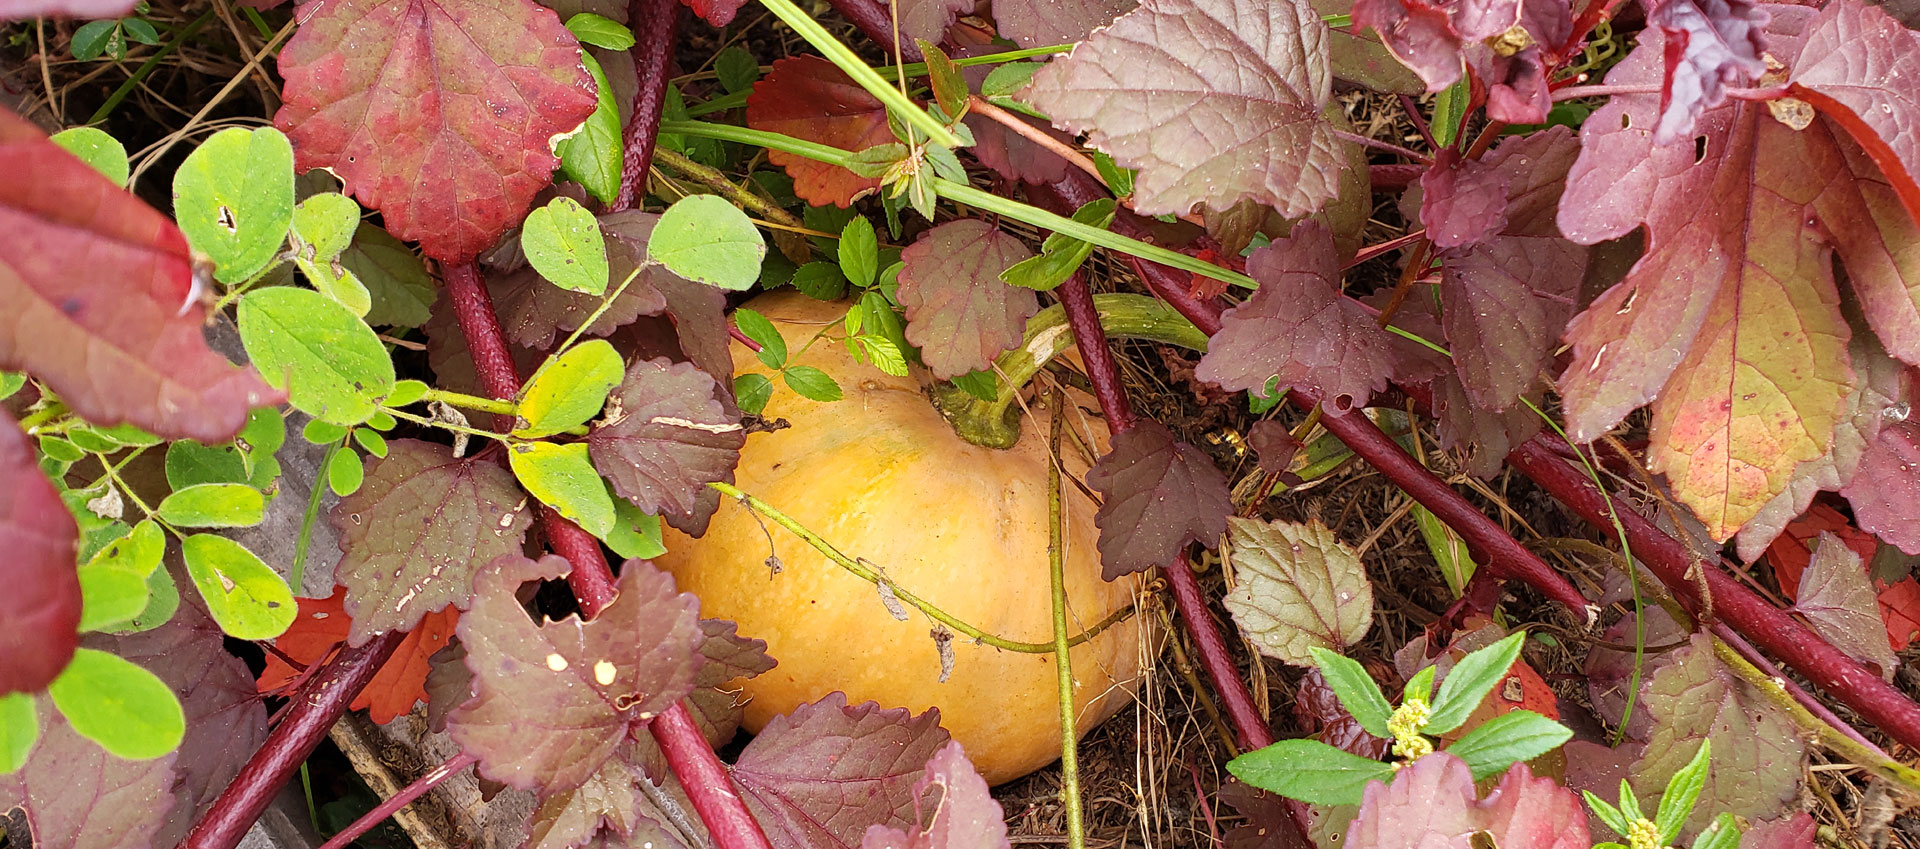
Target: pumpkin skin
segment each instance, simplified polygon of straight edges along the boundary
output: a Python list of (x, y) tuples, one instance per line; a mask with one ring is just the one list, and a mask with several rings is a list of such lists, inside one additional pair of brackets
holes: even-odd
[[(879, 566), (896, 585), (989, 634), (1024, 642), (1052, 641), (1048, 540), (1048, 413), (1036, 404), (1016, 447), (1002, 452), (961, 441), (912, 377), (893, 377), (853, 358), (840, 341), (823, 339), (789, 361), (819, 368), (840, 382), (843, 400), (821, 403), (798, 397), (737, 340), (732, 346), (736, 373), (769, 374), (776, 387), (763, 415), (790, 421), (791, 428), (748, 436), (736, 474), (739, 487), (780, 509), (848, 555)], [(989, 783), (1010, 781), (1057, 760), (1061, 738), (1053, 655), (1002, 651), (955, 634), (953, 673), (944, 684), (930, 620), (909, 606), (907, 622), (892, 618), (871, 584), (836, 565), (803, 541), (730, 499), (723, 499), (704, 538), (696, 540), (667, 529), (667, 554), (655, 560), (700, 600), (702, 616), (735, 620), (742, 635), (766, 640), (777, 667), (744, 682), (745, 728), (756, 733), (773, 717), (840, 690), (855, 704), (871, 699), (886, 707), (939, 708), (942, 722)], [(1139, 685), (1142, 656), (1159, 643), (1134, 615), (1070, 650), (1081, 735), (1125, 706)], [(1067, 480), (1065, 573), (1070, 631), (1077, 634), (1133, 602), (1137, 580), (1101, 581), (1093, 502)], [(746, 304), (771, 319), (794, 353), (843, 316), (847, 305), (818, 302), (788, 289)], [(1092, 428), (1102, 451), (1108, 435), (1099, 420), (1074, 414), (1067, 426)], [(1087, 472), (1078, 452), (1063, 442), (1069, 474)], [(769, 537), (783, 571), (769, 574)]]

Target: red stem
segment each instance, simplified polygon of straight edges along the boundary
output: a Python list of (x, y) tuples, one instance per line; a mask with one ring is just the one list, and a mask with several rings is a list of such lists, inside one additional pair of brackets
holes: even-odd
[(631, 26), (638, 40), (631, 49), (639, 82), (630, 119), (624, 134), (624, 157), (620, 190), (610, 210), (617, 211), (632, 209), (644, 195), (657, 138), (658, 126), (664, 112), (670, 65), (685, 7), (683, 0), (632, 0), (629, 9)]
[(1428, 170), (1426, 166), (1409, 164), (1378, 164), (1369, 166), (1369, 176), (1374, 193), (1403, 190), (1417, 180)]
[(181, 843), (179, 849), (233, 849), (329, 731), (403, 641), (405, 632), (387, 631), (359, 647), (345, 647), (290, 698), (291, 708)]
[(1859, 663), (1725, 573), (1717, 564), (1697, 561), (1685, 546), (1633, 510), (1625, 501), (1609, 497), (1582, 472), (1561, 459), (1551, 445), (1558, 438), (1540, 435), (1508, 454), (1507, 461), (1587, 521), (1611, 533), (1615, 515), (1625, 530), (1634, 555), (1699, 619), (1708, 607), (1699, 596), (1694, 569), (1704, 576), (1713, 616), (1725, 620), (1735, 631), (1847, 704), (1899, 742), (1920, 749), (1920, 707)]
[(1091, 379), (1095, 395), (1112, 431), (1116, 434), (1130, 430), (1137, 422), (1118, 375), (1118, 370), (1107, 339), (1101, 326), (1091, 292), (1082, 274), (1076, 272), (1054, 291), (1059, 296), (1069, 324), (1073, 329), (1076, 345), (1089, 375), (1102, 375), (1100, 379)]
[[(896, 44), (892, 16), (889, 7), (874, 0), (830, 0), (830, 5), (874, 43), (889, 53), (893, 53)], [(909, 63), (922, 61), (924, 57), (912, 39), (901, 32), (898, 48), (901, 60)]]
[(320, 849), (343, 849), (420, 796), (428, 792), (449, 778), (477, 762), (477, 758), (463, 752), (420, 777), (397, 793), (355, 821), (321, 845)]
[[(670, 765), (720, 849), (770, 849), (769, 842), (732, 787), (726, 770), (680, 701), (650, 723), (653, 734), (667, 752)], [(521, 385), (490, 299), (473, 263), (447, 268), (448, 292), (486, 392), (500, 399), (516, 397)], [(539, 513), (550, 547), (572, 565), (567, 579), (586, 619), (595, 616), (617, 597), (613, 577), (597, 539), (543, 504)]]

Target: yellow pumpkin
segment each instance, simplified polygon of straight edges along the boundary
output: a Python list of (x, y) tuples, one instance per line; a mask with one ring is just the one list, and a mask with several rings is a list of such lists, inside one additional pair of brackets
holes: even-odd
[[(821, 403), (799, 397), (778, 380), (764, 415), (789, 421), (791, 428), (748, 436), (736, 475), (740, 489), (773, 505), (847, 554), (881, 568), (895, 585), (989, 634), (1023, 642), (1052, 641), (1048, 538), (1048, 413), (1037, 404), (1013, 449), (977, 447), (958, 438), (913, 377), (892, 377), (854, 358), (837, 339), (808, 340), (840, 320), (847, 308), (786, 291), (760, 297), (746, 305), (773, 320), (799, 364), (815, 366), (838, 380), (845, 398)], [(706, 534), (696, 541), (668, 530), (667, 554), (656, 561), (700, 599), (702, 616), (735, 620), (741, 634), (766, 640), (778, 667), (743, 683), (747, 729), (756, 732), (771, 718), (836, 691), (888, 707), (939, 708), (942, 722), (990, 783), (1005, 783), (1056, 760), (1061, 738), (1053, 655), (1001, 650), (955, 635), (952, 674), (944, 684), (931, 620), (910, 608), (907, 622), (894, 619), (871, 583), (843, 569), (798, 538), (725, 498)], [(1157, 642), (1134, 615), (1070, 650), (1080, 735), (1125, 706), (1138, 686), (1142, 656)], [(1071, 633), (1093, 626), (1134, 602), (1135, 580), (1101, 581), (1092, 501), (1068, 481), (1066, 582)], [(732, 346), (736, 373), (771, 373), (738, 341)], [(1073, 414), (1067, 426), (1089, 428), (1103, 449), (1108, 434), (1095, 418)], [(1083, 477), (1087, 466), (1070, 446), (1063, 445), (1068, 473)], [(774, 575), (767, 564), (770, 547), (783, 569)]]

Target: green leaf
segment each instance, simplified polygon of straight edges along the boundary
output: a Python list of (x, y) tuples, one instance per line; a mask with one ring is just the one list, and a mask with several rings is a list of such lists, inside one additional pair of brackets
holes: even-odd
[(144, 760), (160, 757), (176, 749), (184, 735), (185, 719), (182, 707), (170, 688), (158, 676), (115, 655), (98, 650), (79, 648), (70, 664), (48, 688), (49, 695), (75, 732), (101, 745), (110, 755), (130, 760)]
[(785, 341), (776, 327), (759, 312), (741, 307), (734, 312), (735, 323), (742, 334), (760, 346), (760, 350), (756, 354), (759, 360), (770, 368), (779, 369), (785, 365), (788, 353)]
[(1689, 762), (1671, 777), (1661, 798), (1654, 821), (1660, 832), (1662, 846), (1673, 845), (1690, 816), (1705, 786), (1709, 770), (1711, 738), (1702, 738), (1696, 753)]
[(801, 365), (786, 369), (782, 374), (783, 379), (787, 386), (803, 397), (820, 402), (830, 402), (840, 400), (842, 396), (841, 388), (834, 379), (818, 368)]
[(353, 431), (354, 441), (360, 445), (368, 454), (378, 458), (385, 458), (389, 452), (388, 445), (384, 437), (377, 432), (367, 428), (358, 428)]
[[(1094, 244), (1054, 233), (1046, 237), (1040, 254), (1018, 262), (1001, 273), (1000, 279), (1008, 284), (1041, 291), (1049, 291), (1058, 286), (1079, 269), (1092, 252)], [(1112, 198), (1104, 198), (1084, 204), (1072, 217), (1074, 221), (1096, 227), (1105, 228), (1110, 225), (1118, 206)]]
[[(101, 20), (87, 23), (75, 30), (70, 42), (70, 48), (74, 58), (84, 61), (92, 61), (102, 55), (119, 36), (118, 22), (114, 20)], [(123, 45), (117, 52), (125, 51)]]
[(601, 410), (611, 389), (622, 381), (626, 366), (619, 352), (605, 340), (593, 339), (582, 343), (543, 364), (526, 385), (518, 406), (518, 415), (527, 424), (512, 431), (515, 436), (533, 438), (559, 433), (585, 423)]
[(149, 578), (158, 568), (165, 550), (165, 535), (151, 519), (136, 525), (129, 534), (109, 544), (78, 569), (83, 601), (80, 632), (107, 630), (133, 619), (146, 611), (150, 601)]
[(355, 201), (338, 192), (327, 192), (309, 196), (295, 207), (292, 219), (292, 233), (313, 252), (306, 258), (317, 262), (328, 262), (337, 257), (351, 245), (360, 223), (361, 209)]
[(285, 135), (273, 127), (250, 130), (236, 127), (219, 131), (194, 150), (176, 172), (173, 185), (174, 212), (178, 225), (194, 248), (208, 255), (215, 263), (217, 279), (230, 284), (241, 282), (265, 269), (285, 242), (294, 212), (293, 151)]
[(647, 256), (681, 277), (727, 290), (740, 291), (750, 288), (757, 279), (761, 262), (767, 251), (763, 238), (745, 214), (725, 200), (713, 195), (692, 195), (675, 202), (657, 221), (647, 245)]
[(114, 630), (118, 633), (130, 633), (154, 629), (170, 621), (179, 607), (180, 599), (178, 588), (169, 570), (162, 568), (154, 571), (147, 579), (149, 602), (144, 610), (126, 623)]
[(417, 327), (426, 323), (431, 316), (430, 309), (437, 296), (435, 284), (418, 255), (410, 248), (377, 226), (363, 221), (358, 227), (352, 245), (339, 256), (339, 263), (353, 274), (372, 295), (372, 307), (364, 318), (368, 323), (377, 326)]
[(980, 87), (981, 96), (989, 99), (1010, 97), (1028, 84), (1035, 73), (1045, 65), (1039, 62), (1010, 62), (995, 67), (987, 76)]
[(938, 106), (948, 116), (956, 118), (963, 115), (968, 105), (969, 92), (967, 83), (963, 78), (959, 67), (942, 51), (935, 45), (923, 39), (914, 39), (924, 55), (930, 83)]
[(1620, 784), (1620, 808), (1624, 817), (1631, 823), (1644, 817), (1635, 794), (1628, 780), (1623, 778)]
[(802, 265), (795, 271), (791, 280), (792, 285), (804, 294), (817, 300), (830, 301), (838, 300), (844, 296), (848, 282), (841, 268), (833, 263), (821, 261), (814, 261)]
[(108, 428), (91, 425), (69, 428), (64, 434), (68, 439), (85, 450), (96, 453), (111, 453), (125, 447), (145, 447), (159, 444), (160, 439), (127, 424)]
[(1740, 845), (1743, 834), (1737, 819), (1730, 813), (1721, 813), (1713, 821), (1693, 842), (1692, 849), (1737, 849)]
[(385, 401), (386, 405), (390, 407), (403, 407), (417, 402), (422, 399), (430, 388), (427, 384), (421, 381), (409, 379), (399, 381), (395, 384), (394, 388)]
[(130, 172), (129, 160), (124, 145), (104, 131), (91, 127), (75, 127), (50, 135), (50, 140), (109, 178), (117, 185), (123, 187), (127, 184)]
[(0, 696), (0, 776), (15, 772), (22, 767), (31, 753), (38, 736), (38, 719), (33, 695), (21, 691)]
[(314, 419), (309, 421), (303, 428), (302, 433), (303, 440), (313, 445), (326, 445), (341, 441), (349, 433), (349, 428)]
[(198, 484), (215, 483), (246, 483), (249, 478), (246, 458), (236, 449), (225, 446), (208, 446), (188, 440), (180, 440), (170, 444), (165, 457), (165, 471), (169, 486), (176, 491)]
[(182, 540), (182, 555), (189, 574), (214, 619), (228, 636), (248, 640), (271, 639), (285, 632), (296, 616), (297, 610), (292, 593), (285, 580), (255, 554), (237, 542), (211, 534), (196, 534)]
[(1430, 125), (1435, 144), (1441, 148), (1453, 147), (1457, 142), (1462, 117), (1470, 98), (1468, 80), (1463, 78), (1440, 93), (1435, 100), (1433, 117)]
[(739, 374), (734, 381), (734, 391), (738, 404), (744, 412), (757, 415), (761, 413), (770, 399), (773, 388), (771, 380), (763, 374)]
[(624, 152), (624, 142), (618, 105), (603, 68), (593, 56), (583, 52), (581, 56), (582, 62), (595, 82), (598, 94), (596, 107), (578, 132), (562, 140), (556, 148), (564, 173), (587, 189), (595, 198), (606, 204), (613, 204), (619, 193)]
[(1565, 743), (1572, 735), (1571, 729), (1530, 710), (1515, 710), (1487, 721), (1446, 747), (1445, 751), (1458, 757), (1470, 767), (1476, 780), (1500, 773), (1516, 762), (1531, 760)]
[(286, 436), (286, 425), (279, 410), (269, 407), (257, 408), (250, 413), (248, 421), (236, 439), (236, 445), (245, 452), (272, 455), (284, 445)]
[(1628, 823), (1620, 810), (1613, 805), (1589, 791), (1582, 790), (1581, 794), (1589, 807), (1606, 826), (1620, 836), (1625, 836), (1628, 828)]
[(1309, 650), (1328, 686), (1364, 730), (1376, 737), (1390, 739), (1394, 736), (1388, 731), (1388, 723), (1393, 710), (1378, 685), (1358, 662), (1342, 655), (1314, 645)]
[(77, 462), (87, 456), (87, 452), (68, 440), (48, 434), (39, 436), (38, 441), (41, 452), (47, 456), (64, 463), (72, 463)]
[(343, 498), (358, 491), (364, 481), (364, 468), (360, 456), (350, 448), (343, 448), (333, 453), (326, 470), (329, 489)]
[(761, 75), (758, 61), (751, 52), (736, 45), (727, 47), (714, 57), (715, 72), (723, 88), (729, 93), (748, 92)]
[(584, 44), (608, 50), (624, 51), (633, 47), (637, 40), (630, 29), (624, 25), (598, 14), (583, 11), (572, 16), (565, 22), (565, 26)]
[(250, 527), (258, 524), (264, 519), (265, 497), (261, 492), (243, 484), (233, 483), (209, 483), (195, 485), (170, 493), (158, 506), (156, 514), (161, 520), (171, 524), (192, 527)]
[(0, 400), (5, 400), (19, 391), (26, 384), (26, 377), (23, 373), (0, 370)]
[(1414, 699), (1430, 702), (1432, 683), (1436, 673), (1436, 667), (1428, 666), (1419, 670), (1403, 687), (1402, 702)]
[(996, 376), (992, 372), (983, 370), (971, 372), (953, 377), (950, 382), (975, 398), (985, 401), (995, 401), (998, 385)]
[(293, 262), (316, 291), (339, 303), (357, 318), (364, 318), (372, 308), (372, 294), (351, 271), (330, 262), (323, 265), (297, 256)]
[(639, 508), (625, 498), (614, 498), (616, 518), (613, 528), (604, 540), (622, 558), (634, 558), (649, 559), (657, 557), (666, 552), (662, 534), (662, 524), (659, 517), (642, 512)]
[(564, 445), (545, 442), (511, 443), (508, 456), (511, 469), (523, 486), (537, 498), (597, 537), (604, 538), (609, 534), (616, 519), (614, 501), (589, 459), (587, 444), (583, 442)]
[(287, 389), (290, 405), (323, 421), (344, 427), (365, 421), (394, 386), (394, 366), (379, 338), (366, 323), (336, 302), (314, 291), (284, 286), (253, 291), (241, 300), (238, 310), (239, 333), (250, 360), (270, 386)]
[(837, 254), (843, 275), (855, 286), (863, 288), (873, 285), (878, 269), (878, 244), (876, 232), (869, 219), (864, 216), (857, 216), (849, 221), (843, 229), (837, 248)]
[(527, 217), (522, 230), (521, 245), (529, 263), (545, 278), (563, 289), (596, 296), (605, 293), (609, 278), (609, 269), (604, 238), (594, 216), (573, 199), (562, 196), (534, 210)]
[(1433, 703), (1433, 712), (1425, 728), (1426, 733), (1440, 735), (1459, 727), (1503, 678), (1519, 656), (1525, 636), (1524, 631), (1517, 631), (1498, 642), (1468, 654), (1457, 662), (1442, 682), (1438, 695)]
[(145, 45), (152, 46), (159, 44), (159, 35), (152, 23), (140, 18), (125, 18), (120, 21), (122, 30), (128, 39)]
[(1096, 151), (1091, 151), (1090, 156), (1103, 180), (1117, 198), (1126, 198), (1132, 196), (1135, 178), (1137, 174), (1136, 170), (1120, 167), (1109, 155)]
[(1297, 739), (1283, 741), (1230, 760), (1227, 766), (1230, 773), (1249, 785), (1287, 797), (1321, 805), (1356, 805), (1361, 802), (1364, 788), (1373, 781), (1390, 782), (1395, 772), (1392, 765), (1363, 758), (1317, 741)]

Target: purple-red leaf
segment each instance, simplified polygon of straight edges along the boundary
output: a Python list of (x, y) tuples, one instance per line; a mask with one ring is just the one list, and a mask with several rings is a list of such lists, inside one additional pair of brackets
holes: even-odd
[(921, 348), (922, 359), (937, 377), (944, 379), (989, 367), (996, 356), (1020, 343), (1028, 320), (1039, 310), (1035, 292), (1003, 283), (999, 276), (1009, 267), (1034, 255), (1023, 243), (985, 221), (970, 218), (947, 222), (925, 233), (901, 254), (904, 265), (899, 274), (899, 300), (906, 312), (908, 341)]
[(412, 630), (422, 616), (451, 605), (468, 610), (474, 594), (473, 575), (498, 557), (519, 552), (530, 521), (527, 497), (510, 472), (495, 463), (474, 458), (455, 459), (449, 447), (410, 439), (390, 440), (388, 456), (371, 462), (361, 489), (341, 500), (329, 513), (344, 554), (335, 568), (336, 580), (347, 588), (344, 606), (352, 621), (349, 642), (357, 646), (385, 630)]
[[(1352, 19), (1355, 29), (1372, 29), (1379, 33), (1386, 48), (1426, 84), (1429, 91), (1441, 91), (1459, 80), (1463, 74), (1462, 39), (1452, 25), (1447, 8), (1418, 0), (1357, 0), (1353, 6)], [(1498, 5), (1512, 7), (1517, 20), (1518, 4), (1509, 1)]]
[(206, 314), (204, 306), (190, 302), (192, 263), (186, 239), (172, 222), (45, 137), (35, 126), (0, 106), (0, 208), (0, 316), (0, 369), (25, 370), (46, 383), (72, 410), (96, 424), (130, 423), (160, 436), (214, 443), (231, 438), (246, 422), (250, 408), (282, 399), (249, 368), (238, 368), (208, 347), (202, 335)]
[(1861, 459), (1858, 470), (1842, 492), (1852, 506), (1858, 526), (1906, 552), (1920, 554), (1920, 480), (1920, 425), (1909, 420), (1882, 428)]
[(474, 605), (461, 619), (457, 632), (468, 653), (465, 663), (473, 673), (474, 697), (448, 715), (448, 731), (464, 750), (479, 758), (482, 775), (514, 786), (554, 791), (579, 786), (593, 776), (638, 723), (646, 720), (690, 693), (699, 664), (697, 602), (691, 595), (676, 592), (671, 578), (644, 561), (630, 560), (622, 567), (616, 600), (589, 623), (574, 617), (538, 625), (531, 621), (514, 595), (524, 581), (557, 578), (567, 571), (566, 560), (550, 555), (537, 563), (518, 556), (503, 557), (478, 575)]
[(39, 469), (33, 445), (4, 409), (0, 409), (0, 552), (0, 585), (8, 588), (0, 597), (0, 659), (0, 695), (18, 691), (32, 692), (44, 689), (67, 666), (77, 646), (82, 602), (76, 562), (78, 539), (78, 525), (53, 485)]
[(1911, 215), (1920, 218), (1920, 103), (1913, 95), (1913, 80), (1920, 77), (1920, 33), (1905, 27), (1880, 8), (1852, 0), (1829, 3), (1813, 24), (1792, 79), (1816, 107), (1849, 131), (1856, 142), (1876, 161)]
[(1655, 672), (1647, 685), (1643, 703), (1653, 720), (1653, 730), (1644, 753), (1631, 769), (1636, 787), (1663, 788), (1671, 776), (1690, 760), (1702, 739), (1711, 739), (1713, 764), (1690, 821), (1689, 833), (1703, 827), (1722, 811), (1753, 818), (1776, 813), (1797, 797), (1807, 744), (1781, 710), (1754, 692), (1716, 658), (1710, 637), (1695, 633), (1690, 646), (1675, 651), (1672, 660)]
[(1255, 789), (1234, 778), (1228, 778), (1220, 787), (1218, 799), (1232, 805), (1245, 821), (1228, 831), (1222, 839), (1225, 849), (1314, 849), (1315, 843), (1299, 839), (1299, 829), (1291, 820), (1287, 800), (1267, 791)]
[[(747, 102), (746, 123), (750, 128), (780, 133), (853, 152), (895, 141), (884, 105), (829, 62), (817, 56), (796, 56), (775, 61), (770, 72), (755, 84)], [(879, 187), (880, 179), (861, 177), (844, 168), (777, 150), (769, 150), (769, 161), (784, 168), (794, 181), (794, 194), (815, 206), (834, 205), (846, 208), (856, 198)]]
[(723, 27), (731, 23), (740, 8), (746, 4), (747, 0), (684, 0), (687, 6), (708, 23), (716, 27)]
[(1726, 85), (1742, 85), (1760, 77), (1767, 69), (1761, 55), (1764, 48), (1763, 33), (1770, 16), (1751, 0), (1649, 0), (1648, 23), (1664, 32), (1665, 68), (1658, 123), (1653, 136), (1656, 145), (1668, 145), (1694, 134), (1696, 122), (1703, 112), (1724, 102)]
[(1487, 797), (1477, 800), (1471, 773), (1464, 761), (1441, 751), (1423, 757), (1398, 773), (1391, 784), (1373, 783), (1366, 788), (1361, 808), (1350, 826), (1347, 849), (1468, 849), (1479, 832), (1486, 832), (1494, 846), (1535, 849), (1586, 849), (1592, 845), (1582, 803), (1576, 796), (1547, 777), (1535, 777), (1525, 763), (1514, 763)]
[(1026, 48), (1082, 41), (1098, 28), (1109, 24), (1118, 17), (1134, 9), (1137, 4), (1136, 0), (999, 0), (992, 8), (999, 34)]
[(743, 704), (738, 690), (724, 687), (728, 682), (765, 673), (776, 667), (776, 661), (766, 653), (766, 641), (739, 636), (735, 622), (719, 619), (702, 619), (699, 623), (702, 634), (699, 650), (705, 660), (696, 673), (688, 703), (694, 718), (711, 745), (722, 746), (733, 737), (741, 722)]
[(1740, 842), (1740, 849), (1815, 849), (1816, 822), (1804, 811), (1796, 811), (1791, 814), (1779, 818), (1754, 822), (1742, 836)]
[[(1301, 728), (1322, 742), (1347, 752), (1372, 760), (1382, 759), (1390, 753), (1392, 741), (1374, 736), (1365, 730), (1342, 703), (1317, 668), (1309, 669), (1300, 680), (1295, 693), (1293, 713)], [(1248, 813), (1244, 807), (1241, 813)]]
[(1526, 762), (1516, 762), (1511, 766), (1491, 793), (1478, 803), (1478, 807), (1485, 818), (1483, 827), (1492, 837), (1493, 845), (1501, 847), (1526, 847), (1530, 849), (1590, 849), (1592, 844), (1584, 807), (1580, 798), (1547, 777), (1533, 775)]
[(746, 436), (737, 413), (729, 411), (723, 390), (715, 380), (695, 366), (659, 358), (631, 363), (622, 383), (609, 394), (605, 417), (594, 425), (588, 439), (592, 463), (618, 493), (651, 515), (690, 517), (701, 513), (701, 497), (711, 482), (730, 481)]
[(1385, 388), (1390, 365), (1389, 336), (1363, 307), (1341, 295), (1339, 258), (1331, 233), (1319, 222), (1305, 222), (1289, 236), (1255, 252), (1248, 262), (1248, 273), (1262, 285), (1250, 299), (1224, 313), (1221, 327), (1195, 371), (1197, 377), (1231, 390), (1264, 393), (1269, 380), (1278, 377), (1278, 389), (1301, 388), (1321, 396), (1330, 414), (1341, 414), (1364, 405), (1371, 393)]
[(1794, 608), (1805, 617), (1816, 632), (1852, 657), (1879, 666), (1884, 678), (1891, 681), (1897, 661), (1885, 636), (1886, 626), (1881, 616), (1876, 592), (1861, 557), (1831, 533), (1823, 531), (1814, 549), (1808, 568), (1802, 573)]
[[(647, 241), (660, 216), (656, 214), (625, 211), (600, 216), (599, 221), (604, 235), (611, 281), (622, 281), (639, 266), (639, 274), (585, 332), (603, 338), (643, 316), (658, 314), (668, 309), (668, 299), (662, 287), (681, 280), (662, 265), (644, 262)], [(576, 330), (601, 307), (604, 297), (567, 290), (549, 283), (529, 267), (489, 280), (489, 290), (493, 294), (503, 330), (515, 344), (541, 350), (548, 349), (557, 335)]]
[(606, 849), (641, 847), (652, 849), (685, 849), (675, 832), (662, 824), (665, 816), (640, 789), (637, 782), (648, 780), (618, 755), (607, 760), (583, 785), (542, 796), (539, 806), (528, 813), (527, 836), (523, 849), (571, 849), (575, 847)]
[(950, 741), (948, 733), (939, 727), (936, 709), (913, 717), (907, 709), (884, 709), (872, 701), (849, 707), (844, 694), (836, 692), (817, 702), (799, 706), (789, 715), (774, 718), (743, 750), (732, 772), (741, 793), (776, 849), (855, 849), (870, 826), (914, 828), (915, 788), (930, 757)]
[[(862, 840), (861, 849), (1009, 849), (1004, 811), (990, 793), (986, 782), (974, 768), (958, 742), (946, 743), (927, 763), (923, 776), (913, 785), (916, 819), (925, 821), (919, 829), (908, 831), (886, 825), (870, 825)], [(941, 789), (931, 811), (921, 810), (921, 800), (936, 799), (927, 792), (936, 786)]]
[(1331, 94), (1326, 25), (1304, 0), (1148, 0), (1040, 71), (1024, 95), (1060, 127), (1088, 133), (1089, 141), (1124, 165), (1139, 169), (1132, 206), (1140, 214), (1186, 213), (1200, 203), (1223, 210), (1246, 198), (1273, 207), (1288, 218), (1308, 215), (1336, 196), (1345, 158), (1329, 123), (1320, 115)]
[(1456, 151), (1450, 148), (1441, 152), (1432, 167), (1422, 175), (1420, 182), (1423, 193), (1418, 217), (1436, 247), (1447, 249), (1478, 244), (1503, 230), (1507, 224), (1508, 176), (1504, 171), (1482, 160), (1462, 160)]
[(32, 844), (37, 849), (148, 849), (157, 830), (162, 827), (176, 802), (174, 762), (178, 752), (150, 760), (124, 760), (108, 754), (98, 745), (73, 731), (48, 698), (35, 698), (40, 725), (38, 739), (24, 767), (9, 775), (0, 775), (0, 809), (22, 808), (26, 812)]
[(1177, 439), (1165, 426), (1148, 419), (1112, 438), (1111, 448), (1086, 475), (1086, 483), (1104, 496), (1096, 517), (1104, 579), (1111, 581), (1121, 576), (1169, 564), (1189, 542), (1199, 542), (1211, 548), (1225, 531), (1232, 506), (1227, 480), (1204, 452)]
[(581, 63), (578, 42), (551, 11), (528, 0), (330, 0), (314, 10), (279, 55), (285, 102), (274, 121), (292, 140), (299, 169), (329, 168), (363, 204), (380, 210), (389, 231), (398, 238), (420, 242), (425, 254), (446, 263), (468, 260), (490, 247), (507, 228), (517, 223), (559, 162), (551, 149), (551, 138), (579, 127), (598, 105), (594, 82)]

